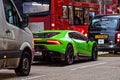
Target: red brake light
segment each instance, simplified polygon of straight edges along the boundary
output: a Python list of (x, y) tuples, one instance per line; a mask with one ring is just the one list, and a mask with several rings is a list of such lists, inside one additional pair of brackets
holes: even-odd
[(47, 40), (47, 44), (61, 44), (60, 41), (56, 40)]
[(117, 42), (120, 42), (120, 33), (117, 33), (116, 38)]

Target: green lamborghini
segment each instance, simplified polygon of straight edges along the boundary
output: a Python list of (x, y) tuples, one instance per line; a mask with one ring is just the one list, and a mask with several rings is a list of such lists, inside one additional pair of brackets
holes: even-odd
[(94, 41), (89, 40), (87, 37), (80, 33), (76, 31), (68, 30), (46, 30), (44, 31), (40, 31), (33, 34), (34, 38), (35, 53), (35, 57), (34, 60), (37, 61), (35, 60), (46, 59), (44, 60), (49, 59), (58, 59), (62, 60), (67, 64), (71, 64), (75, 61), (74, 60), (78, 59), (82, 56), (86, 57), (90, 57), (93, 61), (97, 60), (98, 56), (98, 52), (97, 43)]

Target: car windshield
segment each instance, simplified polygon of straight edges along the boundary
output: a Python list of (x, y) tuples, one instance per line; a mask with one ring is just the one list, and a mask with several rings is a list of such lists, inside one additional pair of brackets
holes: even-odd
[(99, 18), (101, 19), (94, 19), (93, 18), (92, 23), (90, 28), (95, 29), (114, 29), (114, 31), (117, 27), (118, 20), (114, 18), (101, 18), (103, 19)]
[(33, 34), (34, 38), (49, 38), (54, 36), (60, 33), (61, 32), (47, 32), (43, 33), (35, 33)]

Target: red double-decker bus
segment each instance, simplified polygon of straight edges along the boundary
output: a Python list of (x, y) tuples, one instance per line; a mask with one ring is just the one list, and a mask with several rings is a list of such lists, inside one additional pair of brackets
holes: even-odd
[(87, 34), (88, 26), (89, 23), (91, 18), (96, 15), (99, 14), (99, 3), (97, 1), (99, 0), (23, 0), (22, 4), (23, 8), (22, 7), (24, 15), (25, 14), (29, 14), (29, 18), (30, 28), (32, 31), (33, 32), (35, 32), (39, 30), (75, 30), (79, 31), (84, 34), (86, 35)]

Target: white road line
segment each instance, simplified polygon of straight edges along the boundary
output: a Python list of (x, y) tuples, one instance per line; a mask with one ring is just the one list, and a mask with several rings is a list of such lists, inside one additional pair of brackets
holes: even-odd
[(83, 66), (82, 66), (75, 68), (69, 70), (74, 70), (86, 68), (96, 66), (106, 64), (108, 62), (104, 62), (100, 63), (94, 64)]
[(29, 80), (39, 78), (47, 76), (45, 75), (40, 75), (42, 76), (39, 76), (29, 77), (21, 80)]

